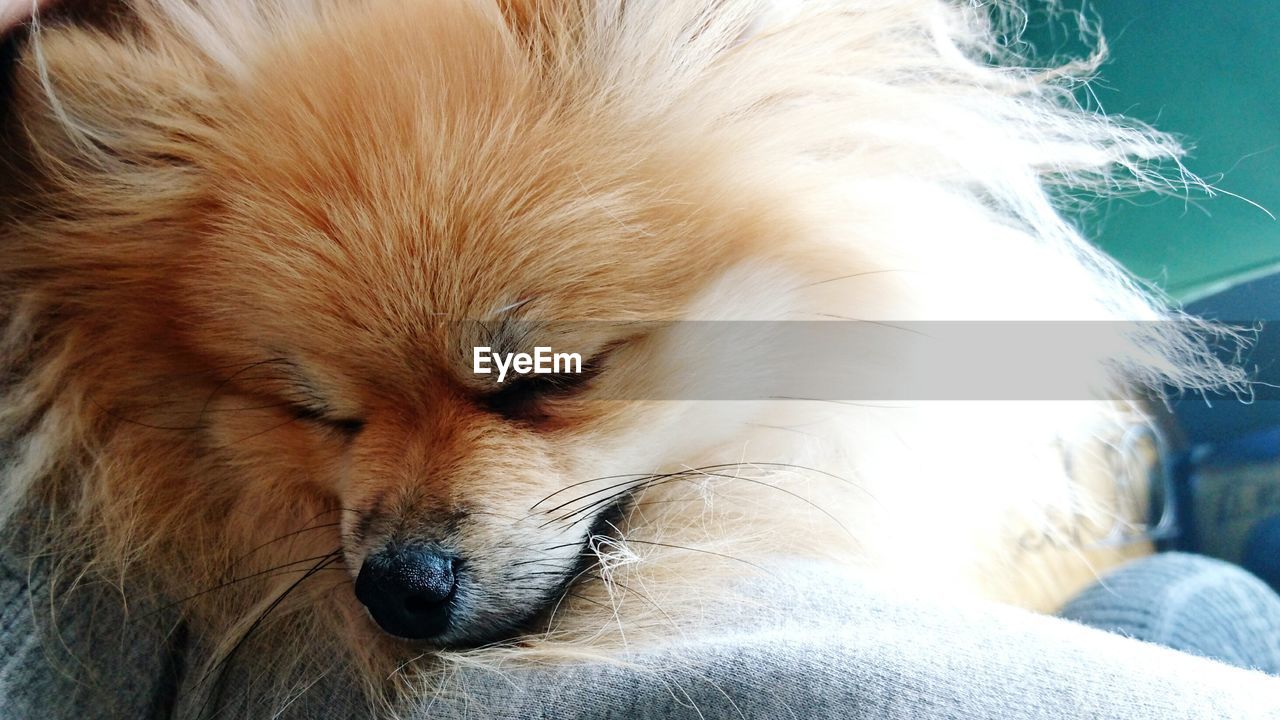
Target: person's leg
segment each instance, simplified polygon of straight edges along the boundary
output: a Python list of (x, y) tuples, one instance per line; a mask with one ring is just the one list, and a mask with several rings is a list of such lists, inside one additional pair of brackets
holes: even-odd
[(1260, 580), (1237, 566), (1206, 557), (1168, 552), (1135, 561), (1112, 572), (1068, 602), (1059, 615), (1087, 625), (1240, 666), (1280, 675), (1280, 597)]

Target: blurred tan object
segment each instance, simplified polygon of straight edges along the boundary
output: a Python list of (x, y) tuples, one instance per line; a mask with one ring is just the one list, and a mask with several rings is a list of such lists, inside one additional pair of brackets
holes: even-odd
[(1015, 585), (1009, 589), (1018, 604), (1045, 612), (1055, 612), (1066, 600), (1097, 580), (1104, 572), (1134, 558), (1154, 553), (1153, 538), (1166, 531), (1173, 518), (1153, 506), (1152, 484), (1163, 482), (1164, 468), (1160, 457), (1164, 442), (1158, 428), (1151, 421), (1135, 418), (1132, 423), (1116, 428), (1116, 432), (1074, 449), (1067, 459), (1073, 482), (1068, 502), (1056, 505), (1039, 523), (1022, 531), (1013, 544), (1015, 553), (1009, 560)]

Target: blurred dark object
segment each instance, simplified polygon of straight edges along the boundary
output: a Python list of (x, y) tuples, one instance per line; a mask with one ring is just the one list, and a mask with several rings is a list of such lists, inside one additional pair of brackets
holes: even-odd
[(1256, 327), (1256, 340), (1240, 359), (1259, 385), (1256, 398), (1184, 396), (1171, 404), (1177, 431), (1185, 441), (1185, 449), (1174, 456), (1171, 469), (1176, 532), (1160, 542), (1161, 548), (1202, 553), (1240, 564), (1280, 590), (1280, 400), (1275, 399), (1280, 388), (1280, 321), (1280, 273), (1254, 279), (1188, 305), (1188, 312), (1232, 325)]

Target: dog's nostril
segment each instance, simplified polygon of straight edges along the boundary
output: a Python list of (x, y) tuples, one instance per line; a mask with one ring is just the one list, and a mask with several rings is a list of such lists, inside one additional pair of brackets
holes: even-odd
[(449, 608), (456, 586), (456, 558), (434, 547), (423, 545), (389, 547), (369, 555), (362, 566), (355, 585), (356, 596), (368, 609), (374, 620), (388, 633), (410, 639), (425, 639), (441, 634), (448, 625)]
[(383, 578), (404, 594), (406, 605), (427, 606), (445, 601), (452, 594), (455, 584), (454, 559), (437, 551), (421, 548), (412, 548), (397, 552), (389, 567), (383, 573)]

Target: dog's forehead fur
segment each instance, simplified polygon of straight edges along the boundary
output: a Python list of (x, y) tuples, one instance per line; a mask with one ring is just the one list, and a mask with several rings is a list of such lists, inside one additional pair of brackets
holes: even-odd
[(213, 165), (212, 212), (205, 235), (188, 256), (181, 293), (197, 316), (237, 337), (256, 336), (260, 353), (276, 348), (363, 358), (383, 369), (421, 368), (427, 356), (452, 363), (474, 338), (459, 336), (457, 320), (490, 320), (518, 303), (522, 316), (563, 319), (678, 318), (689, 297), (723, 269), (760, 250), (780, 228), (761, 192), (731, 180), (732, 149), (690, 144), (619, 111), (615, 121), (600, 122), (607, 109), (572, 103), (566, 78), (548, 76), (496, 12), (481, 12), (474, 4), (437, 3), (406, 6), (426, 17), (406, 17), (392, 23), (367, 10), (351, 18), (333, 17), (271, 49), (250, 70), (228, 102), (226, 131), (205, 162)]

